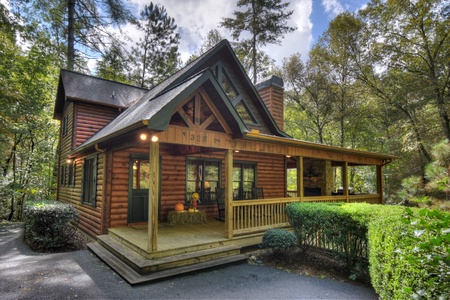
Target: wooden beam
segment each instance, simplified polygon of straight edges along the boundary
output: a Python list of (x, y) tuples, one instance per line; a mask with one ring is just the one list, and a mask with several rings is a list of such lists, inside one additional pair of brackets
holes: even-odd
[(303, 201), (304, 193), (303, 171), (303, 157), (299, 156), (298, 158), (297, 156), (297, 187), (298, 191), (297, 192), (297, 196), (300, 197), (300, 200)]
[(103, 182), (102, 191), (103, 189), (102, 197), (103, 197), (102, 201), (101, 216), (101, 234), (107, 234), (108, 230), (110, 226), (111, 214), (111, 202), (112, 182), (112, 178), (113, 170), (112, 172), (113, 162), (113, 155), (111, 150), (107, 149), (105, 153), (104, 164), (104, 175), (105, 180)]
[(385, 204), (384, 199), (384, 194), (383, 192), (384, 188), (383, 173), (382, 166), (377, 166), (376, 172), (377, 180), (377, 192), (380, 196), (380, 204)]
[(150, 164), (149, 168), (150, 178), (149, 190), (148, 221), (148, 250), (151, 252), (157, 251), (157, 244), (158, 222), (158, 208), (159, 186), (159, 172), (160, 168), (159, 147), (159, 142), (154, 142), (150, 142), (149, 156), (149, 160)]
[(225, 210), (226, 234), (228, 239), (233, 239), (233, 150), (229, 149), (226, 153), (225, 162), (225, 205), (226, 209)]
[(342, 175), (343, 177), (343, 194), (346, 198), (346, 202), (349, 202), (349, 194), (348, 177), (348, 163), (346, 160), (343, 165)]

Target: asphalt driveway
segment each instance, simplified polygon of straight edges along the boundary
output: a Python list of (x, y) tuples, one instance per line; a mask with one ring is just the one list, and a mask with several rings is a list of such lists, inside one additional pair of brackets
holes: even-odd
[(372, 288), (337, 281), (329, 279), (323, 279), (287, 273), (270, 267), (245, 264), (236, 265), (173, 278), (158, 282), (131, 287), (120, 277), (95, 256), (86, 250), (65, 253), (49, 254), (34, 253), (23, 242), (23, 227), (19, 224), (0, 225), (0, 299), (188, 299), (379, 299)]

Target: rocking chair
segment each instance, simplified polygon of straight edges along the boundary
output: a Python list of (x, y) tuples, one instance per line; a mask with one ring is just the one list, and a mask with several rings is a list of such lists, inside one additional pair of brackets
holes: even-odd
[(216, 190), (216, 200), (218, 208), (218, 215), (219, 215), (217, 219), (221, 221), (225, 221), (225, 195), (224, 188), (221, 188), (217, 187)]

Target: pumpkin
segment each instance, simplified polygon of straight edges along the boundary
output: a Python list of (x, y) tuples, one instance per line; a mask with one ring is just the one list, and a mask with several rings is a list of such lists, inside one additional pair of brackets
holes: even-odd
[(180, 203), (175, 204), (174, 209), (175, 211), (180, 212), (178, 211), (183, 211), (185, 209), (184, 204), (183, 204), (179, 202)]

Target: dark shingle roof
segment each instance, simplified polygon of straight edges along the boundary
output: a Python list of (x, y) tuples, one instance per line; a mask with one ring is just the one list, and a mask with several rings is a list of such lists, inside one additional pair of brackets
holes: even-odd
[(55, 117), (62, 114), (65, 99), (70, 99), (84, 102), (88, 102), (100, 104), (113, 107), (126, 108), (134, 101), (148, 92), (148, 89), (141, 88), (92, 76), (79, 73), (72, 71), (62, 69), (60, 73), (60, 88), (58, 91), (55, 107)]

